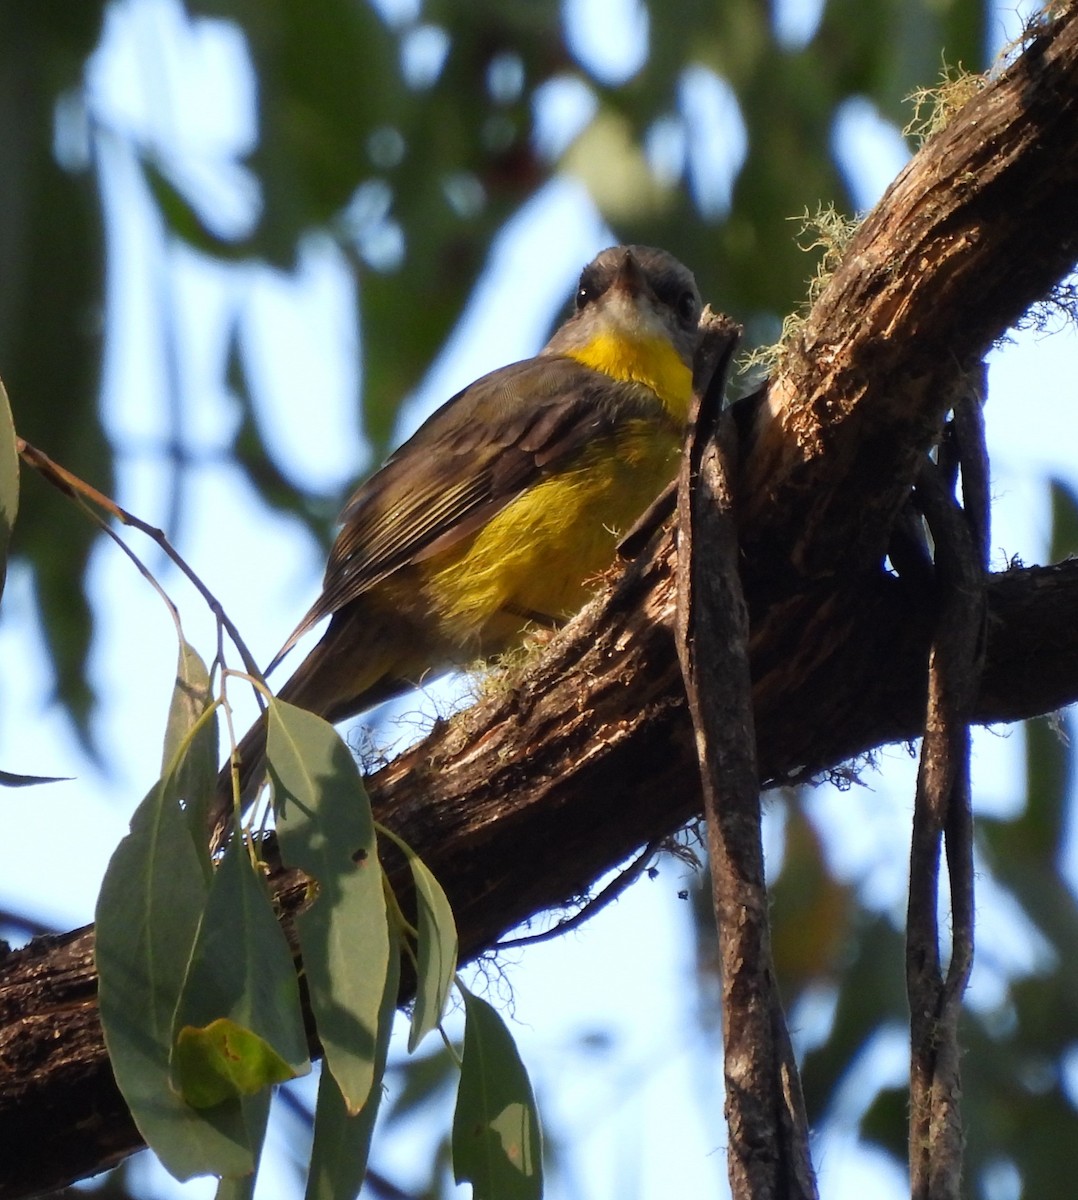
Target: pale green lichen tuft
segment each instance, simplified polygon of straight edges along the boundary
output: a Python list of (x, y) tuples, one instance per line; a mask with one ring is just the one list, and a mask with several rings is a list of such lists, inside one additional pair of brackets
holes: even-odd
[(820, 204), (814, 214), (806, 208), (803, 213), (788, 219), (800, 223), (795, 236), (798, 246), (807, 253), (821, 251), (814, 275), (808, 282), (806, 296), (799, 308), (784, 318), (778, 341), (770, 345), (756, 348), (738, 363), (740, 373), (759, 372), (774, 373), (782, 361), (787, 349), (799, 335), (810, 311), (836, 270), (861, 222), (860, 218), (850, 218), (839, 212), (833, 204)]
[(956, 114), (986, 86), (989, 75), (967, 72), (960, 64), (955, 68), (944, 63), (940, 76), (940, 81), (935, 87), (918, 87), (905, 99), (913, 105), (913, 113), (902, 134), (920, 145), (948, 126)]

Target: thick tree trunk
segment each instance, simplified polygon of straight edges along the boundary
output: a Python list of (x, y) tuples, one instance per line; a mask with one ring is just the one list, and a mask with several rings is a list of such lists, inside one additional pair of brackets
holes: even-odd
[[(746, 428), (737, 500), (746, 593), (752, 615), (752, 668), (759, 769), (766, 780), (825, 770), (882, 743), (917, 736), (925, 705), (925, 661), (930, 629), (924, 590), (884, 574), (879, 565), (918, 468), (967, 374), (997, 337), (1072, 266), (1078, 244), (1078, 17), (1068, 10), (917, 155), (863, 226)], [(442, 880), (455, 906), (465, 956), (479, 955), (515, 924), (586, 891), (593, 880), (641, 844), (671, 831), (699, 810), (699, 777), (673, 643), (673, 533), (658, 536), (607, 595), (590, 606), (526, 672), (371, 779), (376, 814), (411, 843)], [(140, 1145), (112, 1080), (97, 1023), (91, 929), (37, 941), (0, 964), (0, 1198), (46, 1190), (108, 1166)], [(988, 649), (975, 720), (1008, 721), (1053, 709), (1078, 697), (1078, 563), (997, 575), (988, 588)]]

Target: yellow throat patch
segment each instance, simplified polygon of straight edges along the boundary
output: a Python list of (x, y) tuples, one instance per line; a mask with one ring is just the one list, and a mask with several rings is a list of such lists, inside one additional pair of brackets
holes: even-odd
[(667, 412), (679, 422), (683, 422), (687, 417), (692, 394), (692, 374), (669, 341), (661, 338), (633, 338), (613, 333), (601, 333), (586, 345), (565, 352), (577, 361), (618, 381), (641, 383), (656, 393)]

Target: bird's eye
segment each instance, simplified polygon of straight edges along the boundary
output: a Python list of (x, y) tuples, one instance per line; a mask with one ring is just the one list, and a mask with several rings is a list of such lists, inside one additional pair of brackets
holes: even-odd
[(575, 305), (577, 312), (585, 308), (596, 296), (596, 290), (591, 285), (583, 284), (577, 290), (575, 301)]
[(679, 296), (677, 302), (677, 311), (680, 318), (686, 321), (691, 321), (697, 316), (697, 303), (695, 295), (690, 291), (684, 291)]

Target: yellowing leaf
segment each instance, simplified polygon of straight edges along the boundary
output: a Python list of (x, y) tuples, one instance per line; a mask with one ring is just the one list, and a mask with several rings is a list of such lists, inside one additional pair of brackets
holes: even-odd
[(296, 1077), (297, 1073), (258, 1035), (227, 1018), (220, 1018), (203, 1027), (184, 1026), (179, 1032), (173, 1055), (173, 1076), (180, 1084), (180, 1093), (186, 1102), (196, 1108), (208, 1108), (235, 1097), (252, 1095), (262, 1089)]
[[(295, 967), (286, 939), (278, 923), (263, 878), (256, 872), (242, 839), (233, 839), (214, 875), (174, 1019), (175, 1041), (171, 1062), (173, 1087), (196, 1107), (208, 1107), (230, 1096), (250, 1094), (263, 1086), (310, 1070)], [(193, 1040), (198, 1030), (208, 1031), (201, 1041)], [(184, 1029), (188, 1029), (186, 1048), (180, 1048)], [(235, 1059), (234, 1074), (225, 1068)], [(221, 1061), (209, 1056), (213, 1048)]]

